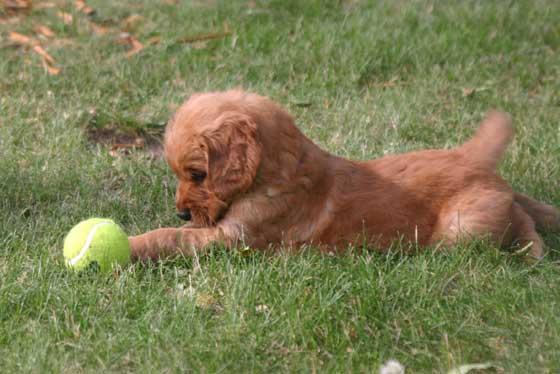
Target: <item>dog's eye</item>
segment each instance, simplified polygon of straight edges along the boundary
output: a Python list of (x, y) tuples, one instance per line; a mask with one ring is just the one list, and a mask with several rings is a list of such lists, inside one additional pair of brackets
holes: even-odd
[(204, 181), (207, 175), (207, 173), (203, 171), (192, 170), (190, 171), (191, 179), (196, 183), (200, 183)]

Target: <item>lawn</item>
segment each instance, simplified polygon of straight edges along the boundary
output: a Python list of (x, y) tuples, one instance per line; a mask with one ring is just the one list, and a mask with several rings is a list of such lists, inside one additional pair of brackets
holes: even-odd
[(241, 87), (272, 97), (292, 111), (301, 129), (321, 146), (341, 156), (363, 159), (430, 147), (451, 147), (469, 138), (487, 109), (500, 108), (512, 114), (517, 134), (499, 170), (514, 188), (560, 207), (560, 2), (546, 0), (494, 1), (361, 1), (357, 0), (149, 1), (86, 1), (93, 14), (79, 1), (34, 1), (33, 10), (0, 9), (0, 372), (318, 372), (375, 372), (387, 359), (398, 359), (410, 373), (443, 373), (461, 364), (491, 362), (498, 373), (560, 373), (560, 235), (544, 235), (550, 254), (540, 263), (530, 267), (514, 255), (480, 241), (442, 254), (429, 250), (413, 256), (399, 255), (398, 246), (386, 256), (361, 247), (337, 258), (310, 252), (297, 256), (231, 252), (217, 248), (206, 257), (133, 265), (113, 274), (75, 274), (65, 269), (61, 249), (65, 233), (78, 221), (92, 216), (111, 217), (134, 235), (157, 227), (181, 225), (174, 208), (174, 177), (159, 154), (157, 143), (169, 115), (191, 92)]

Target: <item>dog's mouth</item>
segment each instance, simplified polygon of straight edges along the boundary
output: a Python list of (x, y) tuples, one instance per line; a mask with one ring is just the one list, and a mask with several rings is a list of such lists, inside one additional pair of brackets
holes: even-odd
[(216, 226), (223, 216), (218, 217), (214, 219), (205, 214), (203, 214), (199, 215), (193, 216), (191, 221), (189, 221), (192, 225), (194, 227), (200, 227), (198, 228), (207, 227), (211, 227)]
[(195, 227), (212, 227), (218, 225), (219, 221), (223, 219), (226, 214), (228, 209), (225, 206), (217, 210), (208, 208), (190, 209), (190, 216), (188, 221)]
[(176, 213), (178, 217), (183, 220), (189, 222), (189, 225), (200, 227), (209, 227), (216, 226), (220, 220), (224, 218), (229, 209), (229, 204), (225, 201), (219, 198), (213, 193), (209, 193), (207, 192), (198, 199), (189, 201), (186, 207)]

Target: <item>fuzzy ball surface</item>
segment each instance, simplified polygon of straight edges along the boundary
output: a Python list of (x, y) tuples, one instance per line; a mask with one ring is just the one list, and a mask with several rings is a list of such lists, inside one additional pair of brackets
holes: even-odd
[(90, 218), (79, 223), (71, 229), (65, 238), (64, 242), (63, 253), (67, 267), (79, 271), (83, 270), (90, 267), (97, 267), (103, 272), (112, 270), (116, 266), (124, 266), (130, 262), (130, 247), (127, 235), (113, 220), (104, 218)]

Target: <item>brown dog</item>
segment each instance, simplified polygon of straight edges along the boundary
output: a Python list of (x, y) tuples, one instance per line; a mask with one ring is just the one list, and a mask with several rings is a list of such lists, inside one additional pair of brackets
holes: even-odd
[(496, 173), (496, 167), (513, 134), (509, 117), (499, 112), (490, 112), (471, 141), (451, 150), (427, 150), (392, 156), (366, 162), (346, 160), (323, 151), (300, 132), (289, 114), (267, 98), (237, 90), (194, 95), (184, 103), (168, 124), (165, 136), (165, 155), (178, 180), (176, 204), (180, 217), (193, 220), (191, 224), (182, 228), (164, 228), (129, 238), (134, 259), (160, 258), (175, 254), (191, 255), (202, 252), (212, 243), (221, 243), (229, 248), (242, 245), (260, 249), (297, 248), (303, 245), (311, 245), (326, 251), (342, 251), (352, 244), (386, 249), (397, 239), (420, 245), (454, 244), (459, 239), (486, 236), (502, 247), (517, 244), (527, 249), (530, 258), (539, 259), (543, 256), (543, 243), (535, 228), (560, 229), (560, 214), (556, 209), (513, 191)]

